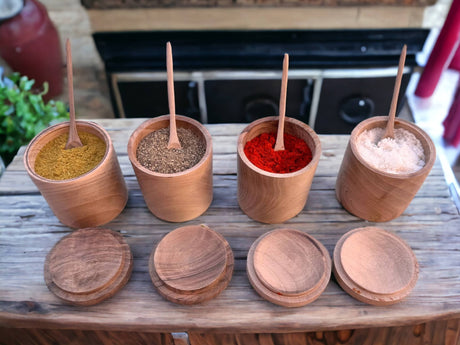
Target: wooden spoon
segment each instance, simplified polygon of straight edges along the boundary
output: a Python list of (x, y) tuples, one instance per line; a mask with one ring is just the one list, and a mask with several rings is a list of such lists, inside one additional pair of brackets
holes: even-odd
[(286, 108), (287, 81), (288, 79), (289, 56), (286, 52), (284, 55), (283, 66), (282, 78), (280, 98), (279, 105), (279, 121), (278, 125), (277, 136), (274, 149), (276, 151), (285, 150), (284, 143), (284, 124)]
[(398, 69), (396, 80), (395, 82), (393, 95), (390, 110), (389, 112), (387, 125), (383, 136), (382, 136), (381, 140), (387, 138), (394, 138), (394, 122), (400, 87), (403, 73), (406, 56), (407, 47), (408, 46), (404, 45), (401, 52)]
[(168, 99), (170, 115), (170, 133), (169, 140), (167, 148), (170, 149), (182, 149), (179, 139), (177, 135), (176, 121), (175, 116), (175, 107), (174, 88), (173, 67), (172, 52), (172, 48), (170, 42), (167, 42), (167, 53), (166, 51), (167, 59), (167, 79), (168, 95)]
[(70, 149), (83, 146), (80, 139), (78, 135), (75, 118), (74, 96), (73, 91), (73, 76), (72, 65), (71, 48), (70, 41), (68, 38), (66, 41), (66, 48), (67, 78), (68, 84), (69, 106), (70, 123), (69, 128), (69, 134), (67, 142), (64, 149)]

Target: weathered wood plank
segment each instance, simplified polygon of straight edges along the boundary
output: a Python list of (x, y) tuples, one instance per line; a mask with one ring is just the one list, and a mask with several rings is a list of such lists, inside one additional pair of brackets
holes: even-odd
[(85, 331), (68, 329), (62, 330), (58, 330), (50, 329), (46, 330), (40, 329), (23, 329), (25, 328), (12, 329), (0, 328), (0, 337), (2, 344), (26, 344), (31, 345), (76, 344), (94, 345), (107, 344), (140, 345), (175, 345), (170, 334), (154, 333), (122, 332), (92, 331)]
[[(190, 345), (273, 345), (277, 344), (288, 345), (331, 345), (342, 344), (353, 345), (372, 344), (377, 338), (380, 344), (392, 344), (417, 345), (427, 344), (448, 345), (456, 345), (460, 340), (460, 319), (456, 319), (448, 321), (439, 320), (412, 326), (378, 328), (302, 333), (269, 334), (265, 333), (249, 334), (215, 334), (189, 333)], [(113, 344), (115, 338), (117, 344), (132, 345), (173, 345), (172, 338), (169, 334), (154, 333), (122, 332), (65, 330), (20, 329), (12, 329), (0, 328), (0, 337), (4, 343), (33, 344), (47, 345), (52, 344), (83, 344), (87, 345), (106, 344)]]
[[(440, 165), (437, 164), (412, 202), (402, 216), (390, 222), (379, 224), (364, 221), (346, 212), (336, 200), (334, 188), (336, 176), (348, 138), (347, 136), (321, 136), (323, 152), (306, 206), (300, 214), (284, 224), (261, 224), (250, 219), (239, 209), (236, 194), (236, 137), (245, 125), (207, 125), (214, 139), (214, 198), (210, 208), (197, 219), (184, 223), (167, 223), (156, 218), (147, 209), (126, 153), (126, 144), (130, 134), (143, 119), (97, 120), (108, 130), (118, 149), (119, 160), (129, 189), (129, 199), (125, 210), (105, 227), (121, 232), (129, 244), (134, 256), (133, 275), (125, 288), (112, 298), (93, 307), (74, 307), (63, 304), (47, 290), (43, 277), (44, 257), (56, 242), (72, 230), (58, 221), (25, 172), (22, 163), (23, 148), (0, 180), (0, 326), (87, 329), (96, 330), (166, 332), (175, 331), (252, 333), (257, 332), (296, 332), (360, 328), (378, 326), (409, 325), (435, 319), (460, 316), (460, 216), (449, 196)], [(292, 227), (309, 233), (323, 243), (331, 254), (338, 239), (350, 229), (372, 225), (380, 226), (399, 235), (412, 247), (420, 265), (420, 276), (416, 287), (406, 300), (399, 304), (387, 307), (369, 306), (350, 298), (332, 278), (324, 294), (313, 303), (301, 308), (288, 309), (270, 304), (261, 298), (250, 286), (245, 270), (247, 251), (257, 237), (268, 231), (282, 227)], [(153, 247), (166, 233), (180, 226), (204, 223), (222, 234), (228, 241), (235, 255), (235, 273), (227, 289), (217, 298), (202, 305), (192, 306), (179, 306), (166, 301), (154, 289), (148, 274), (148, 258)], [(275, 344), (282, 338), (273, 337)]]
[(389, 344), (420, 345), (425, 344), (454, 345), (460, 343), (460, 320), (456, 319), (451, 321), (439, 320), (413, 326), (377, 328), (320, 332), (277, 334), (212, 334), (192, 333), (189, 335), (191, 344), (200, 344), (215, 345), (219, 344), (234, 345), (240, 344), (249, 345), (272, 345), (276, 344), (289, 345), (327, 345), (344, 344), (349, 345), (376, 344)]

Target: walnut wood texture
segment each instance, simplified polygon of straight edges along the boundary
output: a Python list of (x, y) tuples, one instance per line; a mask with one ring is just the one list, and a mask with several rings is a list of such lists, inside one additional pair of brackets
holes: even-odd
[(153, 250), (149, 262), (149, 271), (153, 284), (161, 295), (168, 300), (175, 303), (187, 305), (203, 303), (216, 297), (227, 287), (232, 277), (234, 266), (234, 257), (230, 246), (223, 236), (204, 225), (197, 226), (187, 226), (176, 229), (164, 237)]
[(312, 302), (320, 296), (328, 284), (331, 274), (331, 261), (327, 249), (318, 241), (304, 232), (291, 229), (277, 229), (263, 235), (255, 241), (248, 252), (247, 263), (247, 274), (252, 286), (262, 297), (275, 304), (287, 307), (299, 307)]
[(257, 167), (249, 161), (244, 152), (244, 148), (247, 142), (263, 133), (276, 133), (278, 126), (278, 117), (266, 117), (254, 121), (245, 128), (238, 137), (237, 150), (237, 191), (239, 207), (252, 219), (265, 223), (281, 223), (297, 215), (304, 207), (307, 200), (311, 185), (321, 154), (321, 144), (319, 138), (313, 130), (303, 122), (289, 117), (285, 117), (285, 132), (305, 141), (312, 153), (312, 160), (307, 166), (294, 172), (284, 174), (268, 172)]
[(418, 345), (433, 344), (457, 345), (460, 341), (460, 319), (455, 319), (451, 320), (439, 320), (414, 326), (374, 328), (364, 329), (318, 332), (300, 333), (268, 334), (264, 333), (258, 334), (214, 334), (190, 333), (189, 337), (191, 345), (369, 345), (374, 344), (397, 345)]
[(413, 173), (393, 174), (383, 172), (371, 166), (360, 157), (357, 147), (357, 138), (363, 131), (377, 127), (384, 128), (387, 122), (387, 116), (377, 116), (368, 119), (357, 125), (352, 132), (337, 178), (336, 187), (336, 194), (343, 207), (353, 214), (366, 220), (377, 222), (385, 222), (399, 217), (406, 209), (424, 182), (436, 160), (435, 146), (429, 136), (421, 129), (410, 122), (400, 119), (395, 119), (395, 128), (402, 128), (412, 133), (421, 142), (425, 156), (425, 166)]
[[(263, 333), (255, 334), (215, 334), (189, 333), (190, 345), (360, 345), (373, 343), (391, 345), (423, 345), (427, 344), (446, 345), (456, 345), (460, 340), (460, 318), (451, 320), (438, 320), (413, 326), (376, 328), (320, 332), (272, 334)], [(0, 344), (6, 344), (53, 345), (58, 344), (113, 345), (175, 345), (170, 334), (117, 331), (65, 330), (48, 329), (0, 328)]]
[[(43, 266), (46, 255), (57, 241), (71, 231), (56, 219), (47, 204), (25, 172), (22, 160), (23, 148), (0, 179), (0, 325), (6, 327), (54, 328), (131, 331), (167, 332), (171, 331), (243, 333), (299, 332), (413, 325), (436, 319), (460, 318), (460, 217), (451, 199), (445, 183), (440, 164), (436, 163), (422, 187), (404, 213), (394, 220), (378, 226), (398, 235), (413, 249), (420, 266), (420, 274), (416, 286), (405, 300), (396, 305), (380, 307), (364, 304), (351, 297), (332, 279), (320, 297), (312, 303), (300, 308), (285, 308), (266, 301), (253, 290), (246, 275), (246, 259), (249, 248), (257, 238), (268, 231), (280, 228), (280, 224), (268, 225), (251, 220), (238, 207), (236, 192), (236, 139), (246, 125), (207, 125), (214, 142), (214, 197), (212, 205), (202, 216), (184, 225), (206, 224), (224, 236), (229, 243), (235, 256), (235, 270), (230, 284), (218, 297), (201, 305), (183, 306), (172, 304), (158, 294), (149, 277), (148, 262), (154, 244), (159, 242), (164, 235), (177, 228), (178, 224), (164, 222), (153, 216), (146, 207), (126, 151), (129, 135), (144, 119), (98, 120), (110, 133), (129, 189), (129, 201), (123, 212), (105, 227), (121, 233), (129, 244), (134, 258), (133, 274), (125, 287), (112, 298), (92, 307), (69, 307), (48, 291), (43, 278)], [(322, 154), (306, 206), (300, 213), (282, 226), (297, 229), (312, 235), (332, 253), (335, 245), (342, 235), (354, 228), (374, 225), (345, 212), (336, 199), (334, 190), (336, 178), (349, 136), (321, 135)], [(376, 334), (375, 330), (368, 334), (369, 340)], [(379, 333), (385, 339), (387, 332)], [(360, 333), (356, 330), (352, 337)]]
[(205, 288), (217, 281), (225, 271), (226, 263), (226, 241), (222, 236), (206, 226), (188, 226), (179, 228), (166, 235), (156, 246), (154, 257), (154, 263), (155, 269), (159, 277), (170, 287), (184, 292), (189, 291), (191, 292)]
[(131, 134), (128, 144), (128, 154), (146, 203), (150, 211), (159, 218), (171, 222), (183, 222), (196, 218), (206, 211), (211, 203), (213, 197), (212, 160), (212, 139), (207, 129), (197, 121), (184, 116), (176, 115), (176, 123), (177, 127), (187, 128), (193, 131), (206, 142), (206, 150), (203, 157), (195, 166), (182, 172), (171, 174), (164, 174), (151, 171), (140, 164), (136, 156), (136, 150), (141, 140), (149, 133), (169, 126), (169, 115), (163, 115), (149, 120), (139, 125)]
[(8, 344), (23, 345), (65, 345), (63, 344), (72, 345), (176, 345), (173, 341), (171, 334), (167, 333), (148, 333), (117, 331), (91, 330), (55, 329), (36, 329), (14, 328), (0, 328), (0, 344), (4, 345)]
[(129, 246), (119, 233), (107, 229), (91, 228), (77, 230), (58, 241), (48, 254), (45, 261), (44, 274), (45, 281), (51, 292), (68, 303), (78, 305), (91, 305), (96, 304), (114, 295), (126, 284), (130, 277), (133, 265), (133, 259)]
[(366, 303), (380, 306), (394, 304), (399, 302), (408, 295), (415, 285), (418, 277), (419, 269), (417, 261), (411, 249), (398, 237), (380, 228), (372, 227), (365, 227), (352, 230), (344, 235), (337, 243), (334, 250), (334, 275), (342, 288), (355, 298)]
[[(94, 169), (76, 178), (65, 180), (52, 180), (44, 178), (34, 172), (35, 161), (42, 148), (50, 141), (62, 134), (68, 132), (69, 123), (65, 122), (53, 126), (42, 132), (29, 143), (23, 158), (27, 173), (38, 188), (56, 217), (65, 225), (75, 228), (81, 228), (97, 226), (107, 223), (117, 217), (124, 208), (128, 199), (128, 190), (120, 168), (117, 156), (109, 134), (102, 128), (93, 122), (77, 121), (78, 130), (96, 135), (106, 143), (106, 152), (102, 160)], [(26, 181), (16, 181), (10, 187), (17, 186)]]

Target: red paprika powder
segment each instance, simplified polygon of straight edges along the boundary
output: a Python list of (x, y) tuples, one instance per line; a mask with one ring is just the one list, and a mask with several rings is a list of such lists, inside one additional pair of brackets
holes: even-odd
[(284, 133), (284, 140), (285, 150), (278, 151), (274, 151), (274, 147), (276, 140), (276, 133), (263, 133), (247, 142), (244, 148), (244, 152), (247, 158), (255, 165), (259, 168), (269, 172), (278, 173), (290, 173), (301, 169), (307, 165), (312, 159), (312, 154), (310, 149), (304, 141), (290, 134)]

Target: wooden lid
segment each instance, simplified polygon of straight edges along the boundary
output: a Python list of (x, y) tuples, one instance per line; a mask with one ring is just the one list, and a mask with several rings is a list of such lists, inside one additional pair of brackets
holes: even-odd
[(326, 287), (331, 273), (331, 262), (328, 252), (320, 242), (307, 234), (297, 230), (289, 229), (278, 229), (265, 234), (258, 238), (251, 247), (248, 254), (247, 271), (250, 282), (256, 291), (263, 297), (273, 303), (289, 307), (298, 307), (309, 303), (319, 297)]
[(168, 286), (181, 292), (199, 290), (209, 286), (218, 280), (224, 271), (226, 266), (226, 255), (225, 240), (216, 232), (205, 226), (187, 226), (176, 229), (165, 236), (156, 247), (154, 258), (155, 270), (160, 279)]
[(373, 227), (366, 227), (352, 230), (344, 235), (338, 242), (334, 251), (334, 274), (341, 287), (355, 298), (366, 303), (377, 305), (387, 305), (397, 303), (409, 294), (418, 279), (418, 264), (414, 254), (408, 245), (397, 236), (379, 228)]
[(233, 253), (228, 243), (223, 236), (204, 225), (181, 227), (171, 232), (163, 238), (152, 252), (149, 262), (149, 272), (154, 285), (162, 296), (173, 302), (181, 304), (192, 304), (201, 303), (215, 297), (225, 289), (230, 281), (233, 273), (234, 260)]
[(132, 256), (129, 247), (120, 234), (107, 229), (85, 228), (76, 231), (62, 238), (52, 249), (48, 254), (45, 263), (44, 271), (45, 281), (50, 291), (60, 298), (70, 303), (80, 305), (90, 305), (98, 303), (113, 295), (124, 286), (129, 279), (132, 268)]

